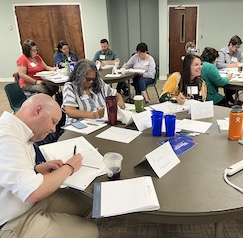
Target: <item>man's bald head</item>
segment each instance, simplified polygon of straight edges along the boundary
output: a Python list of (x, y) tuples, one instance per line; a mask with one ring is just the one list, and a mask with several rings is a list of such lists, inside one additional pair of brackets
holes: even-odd
[(62, 113), (59, 105), (53, 98), (48, 95), (44, 94), (37, 94), (30, 97), (24, 102), (19, 110), (15, 115), (21, 120), (33, 131), (34, 135), (31, 140), (35, 141), (39, 141), (43, 139), (50, 133), (56, 131), (56, 126), (60, 119), (61, 119)]

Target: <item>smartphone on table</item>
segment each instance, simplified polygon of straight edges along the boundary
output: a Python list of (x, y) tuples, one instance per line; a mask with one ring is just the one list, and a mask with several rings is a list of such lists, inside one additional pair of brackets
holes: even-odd
[(87, 127), (87, 125), (86, 125), (80, 121), (74, 121), (76, 122), (72, 123), (72, 127), (73, 126), (78, 129), (82, 129)]

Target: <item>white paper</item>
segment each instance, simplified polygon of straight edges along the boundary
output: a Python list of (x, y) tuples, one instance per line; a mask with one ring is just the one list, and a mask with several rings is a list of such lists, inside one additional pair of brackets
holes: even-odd
[(121, 77), (121, 74), (106, 74), (105, 77), (108, 78), (117, 78)]
[(133, 124), (133, 120), (132, 116), (135, 114), (137, 114), (135, 110), (135, 106), (136, 105), (132, 104), (125, 103), (125, 109), (120, 109), (122, 108), (118, 107), (117, 118), (118, 121), (123, 122), (121, 123), (126, 125), (126, 126), (131, 124), (132, 122)]
[(93, 121), (86, 119), (88, 120), (82, 120), (81, 122), (87, 126), (87, 127), (80, 129), (73, 127), (75, 126), (70, 125), (62, 127), (63, 129), (76, 132), (86, 135), (98, 130), (108, 125), (105, 123), (101, 123)]
[(205, 101), (207, 102), (203, 102), (194, 104), (191, 105), (191, 119), (193, 120), (207, 118), (214, 117), (214, 108), (213, 101)]
[(125, 72), (128, 73), (126, 72), (131, 73), (137, 73), (141, 74), (145, 72), (147, 70), (141, 69), (129, 68), (131, 69), (126, 69)]
[(47, 161), (60, 159), (64, 163), (73, 156), (74, 151), (74, 147), (76, 144), (76, 153), (80, 153), (83, 158), (82, 165), (80, 169), (64, 181), (64, 185), (72, 187), (78, 189), (83, 190), (104, 170), (105, 166), (103, 161), (103, 157), (83, 136), (53, 143), (46, 144), (39, 147), (44, 157)]
[(144, 130), (152, 127), (151, 115), (152, 115), (151, 111), (142, 111), (144, 112), (137, 113), (133, 115), (132, 116), (134, 122), (136, 126), (139, 131), (144, 131)]
[(173, 150), (169, 142), (167, 142), (165, 143), (154, 150), (145, 156), (145, 157), (159, 178), (160, 178), (168, 172), (180, 162), (179, 158), (177, 156)]
[(218, 124), (220, 130), (228, 130), (229, 128), (229, 120), (217, 120), (217, 124)]
[(106, 130), (95, 136), (98, 138), (100, 138), (115, 141), (125, 143), (129, 143), (141, 134), (142, 132), (137, 131), (128, 129), (121, 128), (115, 127), (111, 127)]
[(124, 214), (133, 212), (144, 211), (158, 210), (160, 207), (152, 179), (148, 175), (147, 176), (135, 178), (101, 183), (101, 216), (106, 217)]
[(187, 119), (183, 119), (180, 124), (180, 129), (190, 131), (202, 133), (206, 133), (208, 130), (212, 125), (212, 123), (200, 121), (191, 120)]

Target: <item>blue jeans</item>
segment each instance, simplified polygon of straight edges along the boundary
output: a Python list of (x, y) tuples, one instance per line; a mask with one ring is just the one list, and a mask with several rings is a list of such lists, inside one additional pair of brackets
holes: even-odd
[(136, 93), (136, 95), (141, 95), (142, 90), (143, 91), (146, 91), (147, 87), (147, 85), (152, 84), (154, 81), (154, 79), (150, 78), (145, 78), (139, 75), (138, 75), (134, 77), (133, 80), (134, 85)]

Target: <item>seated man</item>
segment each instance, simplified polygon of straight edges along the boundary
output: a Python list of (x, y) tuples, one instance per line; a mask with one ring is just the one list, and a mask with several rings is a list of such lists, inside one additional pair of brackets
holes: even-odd
[(33, 143), (44, 139), (48, 133), (55, 132), (56, 126), (62, 115), (59, 105), (52, 97), (44, 94), (37, 94), (27, 99), (15, 115), (5, 112), (0, 118), (0, 147), (1, 151), (0, 158), (0, 171), (1, 175), (0, 186), (0, 210), (4, 212), (0, 212), (0, 237), (37, 237), (36, 233), (40, 237), (55, 237), (64, 238), (68, 237), (77, 238), (98, 237), (98, 231), (96, 225), (83, 218), (90, 212), (91, 205), (82, 200), (77, 192), (68, 188), (60, 189), (60, 187), (67, 178), (78, 170), (79, 170), (82, 164), (82, 156), (78, 153), (73, 156), (64, 163), (60, 160), (55, 160), (40, 164), (35, 165), (35, 154)]
[[(109, 43), (107, 39), (103, 39), (101, 41), (100, 40), (101, 50), (97, 51), (93, 59), (93, 62), (96, 62), (96, 64), (100, 62), (100, 66), (103, 67), (107, 65), (114, 65), (117, 63), (119, 66), (120, 60), (117, 54), (117, 53), (109, 48)], [(122, 89), (125, 95), (128, 94), (128, 88), (126, 83), (124, 82), (119, 82), (117, 85), (117, 90), (120, 94)]]

